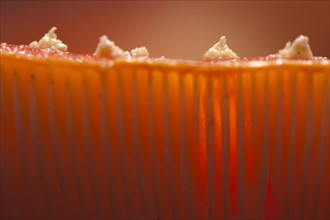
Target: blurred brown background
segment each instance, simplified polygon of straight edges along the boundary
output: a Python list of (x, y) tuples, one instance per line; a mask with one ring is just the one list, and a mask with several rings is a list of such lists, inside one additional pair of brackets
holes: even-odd
[(57, 34), (60, 39), (69, 46), (69, 51), (87, 53), (92, 53), (95, 49), (100, 36), (105, 34), (126, 51), (138, 46), (146, 46), (152, 56), (162, 56), (200, 60), (203, 53), (218, 40), (221, 35), (226, 35), (229, 46), (240, 56), (264, 56), (275, 52), (284, 47), (285, 43), (301, 34), (309, 36), (314, 55), (329, 57), (329, 9), (330, 5), (328, 0), (319, 1), (185, 1), (75, 1), (1, 1), (1, 42), (20, 44), (27, 44), (34, 40), (39, 40), (53, 25), (58, 28)]

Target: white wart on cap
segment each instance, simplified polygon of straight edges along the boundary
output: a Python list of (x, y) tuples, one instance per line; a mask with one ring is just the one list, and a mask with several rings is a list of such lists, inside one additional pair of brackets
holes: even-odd
[(313, 59), (313, 55), (310, 47), (308, 43), (308, 37), (303, 35), (301, 35), (297, 37), (291, 45), (291, 41), (287, 42), (287, 43), (283, 49), (279, 50), (278, 54), (276, 54), (276, 57), (280, 58), (291, 59), (304, 59), (309, 60)]
[(52, 27), (38, 42), (36, 41), (31, 42), (29, 46), (33, 48), (43, 48), (43, 49), (47, 48), (52, 49), (56, 49), (63, 52), (67, 51), (68, 46), (65, 44), (63, 44), (61, 40), (57, 39), (57, 34), (56, 36), (55, 32), (57, 29), (56, 27)]
[(231, 60), (239, 58), (236, 54), (236, 53), (231, 50), (228, 46), (226, 42), (226, 38), (225, 36), (221, 36), (219, 42), (218, 42), (211, 47), (203, 56), (203, 60), (206, 61), (214, 61)]

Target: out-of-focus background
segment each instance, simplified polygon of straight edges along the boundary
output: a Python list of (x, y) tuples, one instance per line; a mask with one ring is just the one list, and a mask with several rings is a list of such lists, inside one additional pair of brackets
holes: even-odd
[(229, 46), (241, 57), (264, 56), (276, 52), (283, 47), (288, 40), (292, 40), (301, 34), (309, 36), (310, 42), (314, 55), (329, 57), (329, 19), (329, 10), (330, 4), (328, 0), (318, 1), (191, 1), (54, 1), (5, 1), (1, 0), (1, 42), (17, 44), (27, 44), (34, 40), (39, 40), (53, 25), (58, 28), (57, 34), (60, 39), (69, 46), (69, 51), (81, 53), (93, 53), (101, 35), (105, 34), (123, 49), (128, 50), (138, 46), (146, 46), (152, 56), (160, 56), (200, 60), (204, 52), (217, 41), (221, 35), (226, 35)]

